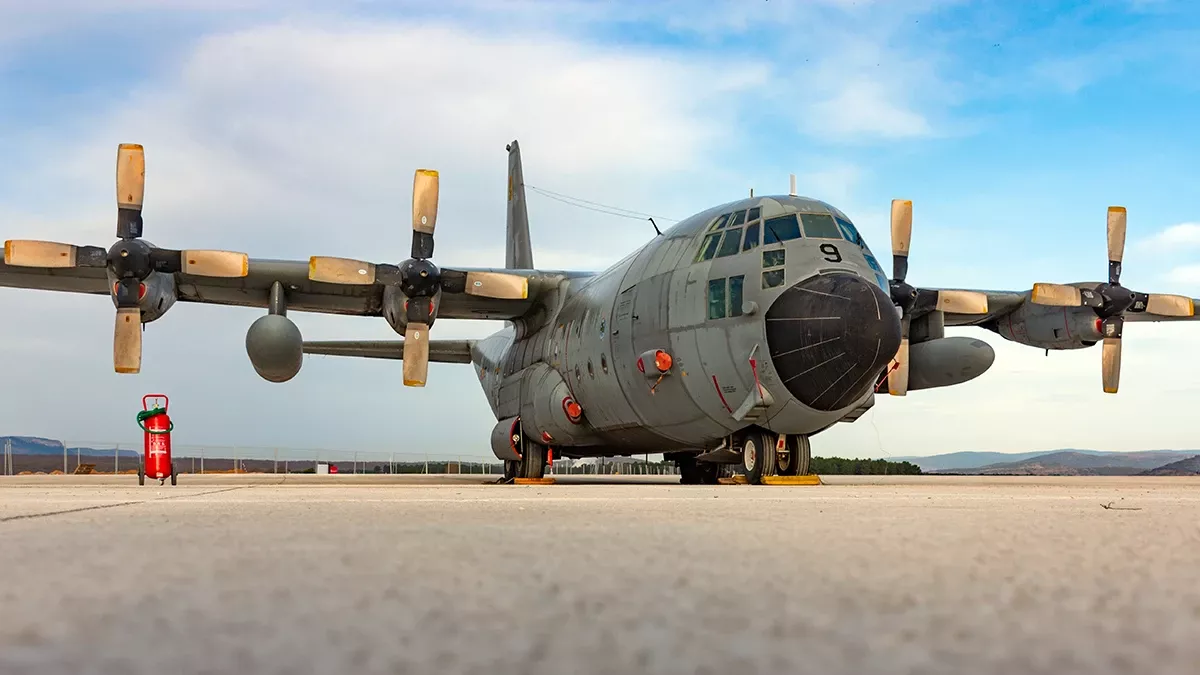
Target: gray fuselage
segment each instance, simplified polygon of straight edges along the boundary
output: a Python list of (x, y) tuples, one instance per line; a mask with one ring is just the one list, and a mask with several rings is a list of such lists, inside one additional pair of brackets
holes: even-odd
[[(600, 274), (563, 281), (560, 292), (543, 306), (538, 320), (511, 325), (474, 345), (472, 360), (492, 410), (500, 422), (519, 417), (526, 433), (551, 446), (560, 455), (608, 455), (712, 447), (736, 430), (755, 424), (778, 433), (814, 434), (873, 402), (874, 385), (900, 345), (899, 313), (888, 297), (888, 279), (846, 215), (824, 202), (801, 197), (753, 197), (716, 207), (687, 218)], [(654, 356), (659, 349), (671, 358), (666, 374), (659, 373)], [(577, 402), (584, 414), (572, 422), (567, 402)]]

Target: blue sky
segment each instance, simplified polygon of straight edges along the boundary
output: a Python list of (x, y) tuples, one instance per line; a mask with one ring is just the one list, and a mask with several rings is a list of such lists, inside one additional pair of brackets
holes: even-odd
[[(107, 245), (113, 238), (111, 157), (118, 142), (143, 142), (147, 149), (147, 238), (166, 246), (237, 248), (255, 256), (303, 259), (315, 253), (397, 261), (405, 255), (409, 175), (417, 165), (440, 168), (444, 185), (438, 255), (443, 265), (502, 263), (504, 143), (521, 139), (528, 183), (581, 198), (677, 218), (744, 194), (786, 191), (788, 173), (798, 174), (800, 192), (834, 202), (854, 219), (887, 268), (889, 199), (915, 200), (911, 281), (928, 285), (1022, 290), (1037, 281), (1099, 280), (1105, 273), (1104, 213), (1110, 203), (1130, 208), (1124, 282), (1141, 290), (1200, 295), (1200, 204), (1195, 115), (1200, 67), (1200, 9), (1183, 2), (1048, 3), (905, 1), (584, 2), (556, 0), (410, 2), (45, 0), (33, 8), (0, 2), (0, 136), (8, 160), (0, 168), (0, 224), (6, 237), (43, 238)], [(435, 365), (426, 391), (401, 389), (398, 363), (310, 358), (297, 378), (283, 387), (259, 381), (245, 358), (243, 338), (256, 310), (181, 306), (147, 330), (144, 374), (131, 380), (110, 372), (111, 306), (99, 299), (0, 289), (5, 316), (0, 341), (8, 366), (0, 431), (91, 440), (137, 439), (132, 411), (147, 388), (174, 391), (188, 433), (179, 442), (385, 449), (414, 444), (484, 455), (491, 417), (468, 369)], [(817, 453), (878, 456), (971, 450), (1024, 450), (1073, 446), (1115, 450), (1196, 445), (1180, 413), (1198, 402), (1193, 354), (1200, 325), (1127, 326), (1121, 395), (1100, 393), (1099, 349), (1045, 355), (973, 329), (998, 350), (994, 369), (967, 385), (880, 401), (868, 417), (820, 436)], [(595, 269), (613, 263), (652, 234), (646, 224), (575, 209), (534, 194), (529, 199), (538, 266)], [(306, 339), (392, 338), (382, 320), (297, 315)], [(495, 324), (445, 321), (434, 328), (437, 337), (483, 337)], [(1142, 420), (1142, 428), (1099, 429), (1087, 416)], [(434, 419), (411, 438), (395, 429), (397, 419)], [(74, 411), (67, 420), (46, 410), (53, 399)]]

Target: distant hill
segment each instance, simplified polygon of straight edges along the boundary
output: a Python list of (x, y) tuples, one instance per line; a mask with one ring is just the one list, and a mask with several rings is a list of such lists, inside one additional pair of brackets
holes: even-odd
[(1152, 469), (1143, 472), (1138, 475), (1157, 476), (1183, 476), (1200, 475), (1200, 455), (1194, 455), (1194, 456)]
[[(5, 441), (12, 441), (12, 454), (31, 455), (63, 455), (64, 442), (38, 437), (16, 436), (0, 436), (0, 453), (2, 453)], [(72, 456), (77, 453), (81, 456), (103, 456), (110, 457), (114, 456), (115, 448), (101, 448), (69, 446), (66, 451)], [(141, 449), (120, 449), (120, 457), (138, 457), (141, 453)]]
[[(1137, 468), (1139, 472), (1198, 454), (1199, 450), (1158, 450), (1121, 453), (1082, 449), (1061, 449), (1048, 451), (1015, 453), (985, 452), (959, 452), (930, 456), (890, 457), (894, 461), (909, 461), (928, 473), (944, 472), (975, 473), (1001, 465), (1013, 465), (1039, 458), (1066, 453), (1080, 458), (1059, 458), (1066, 467), (1087, 468), (1099, 468), (1103, 466)], [(1101, 464), (1094, 463), (1081, 457), (1100, 457)]]

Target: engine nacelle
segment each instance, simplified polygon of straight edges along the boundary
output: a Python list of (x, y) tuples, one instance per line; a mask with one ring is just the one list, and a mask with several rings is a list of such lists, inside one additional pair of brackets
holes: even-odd
[(1101, 330), (1101, 321), (1090, 307), (1068, 307), (1040, 305), (1027, 302), (987, 327), (1008, 340), (1022, 344), (1047, 349), (1078, 349), (1092, 346), (1103, 337)]
[(258, 374), (268, 381), (279, 383), (285, 382), (293, 378), (300, 370), (303, 358), (303, 341), (300, 330), (289, 318), (279, 314), (268, 314), (259, 318), (249, 327), (246, 338), (246, 350), (252, 364)]
[(991, 346), (984, 341), (974, 338), (956, 336), (911, 344), (909, 348), (909, 372), (908, 391), (957, 385), (973, 379), (986, 372), (994, 362), (995, 354)]
[[(175, 303), (177, 299), (177, 292), (174, 275), (153, 272), (141, 283), (139, 304), (143, 323), (149, 323), (163, 316)], [(110, 296), (116, 308), (115, 286), (118, 278), (109, 270), (108, 275)]]
[[(408, 323), (405, 303), (410, 300), (397, 286), (389, 285), (384, 287), (382, 300), (383, 316), (396, 333), (404, 335)], [(439, 289), (432, 298), (433, 308), (428, 326), (432, 327), (437, 315), (442, 294)], [(427, 300), (417, 299), (411, 302), (422, 302)]]
[(491, 433), (490, 440), (491, 448), (498, 459), (508, 461), (519, 461), (521, 457), (519, 453), (520, 426), (518, 417), (511, 417), (498, 421)]

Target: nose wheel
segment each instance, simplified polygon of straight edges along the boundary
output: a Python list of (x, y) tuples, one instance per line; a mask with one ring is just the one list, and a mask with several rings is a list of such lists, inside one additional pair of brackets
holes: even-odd
[(782, 436), (782, 445), (780, 436), (760, 429), (752, 428), (743, 431), (739, 434), (742, 460), (739, 469), (749, 484), (763, 484), (763, 479), (772, 476), (789, 476), (808, 475), (811, 467), (811, 445), (808, 436), (791, 434)]

